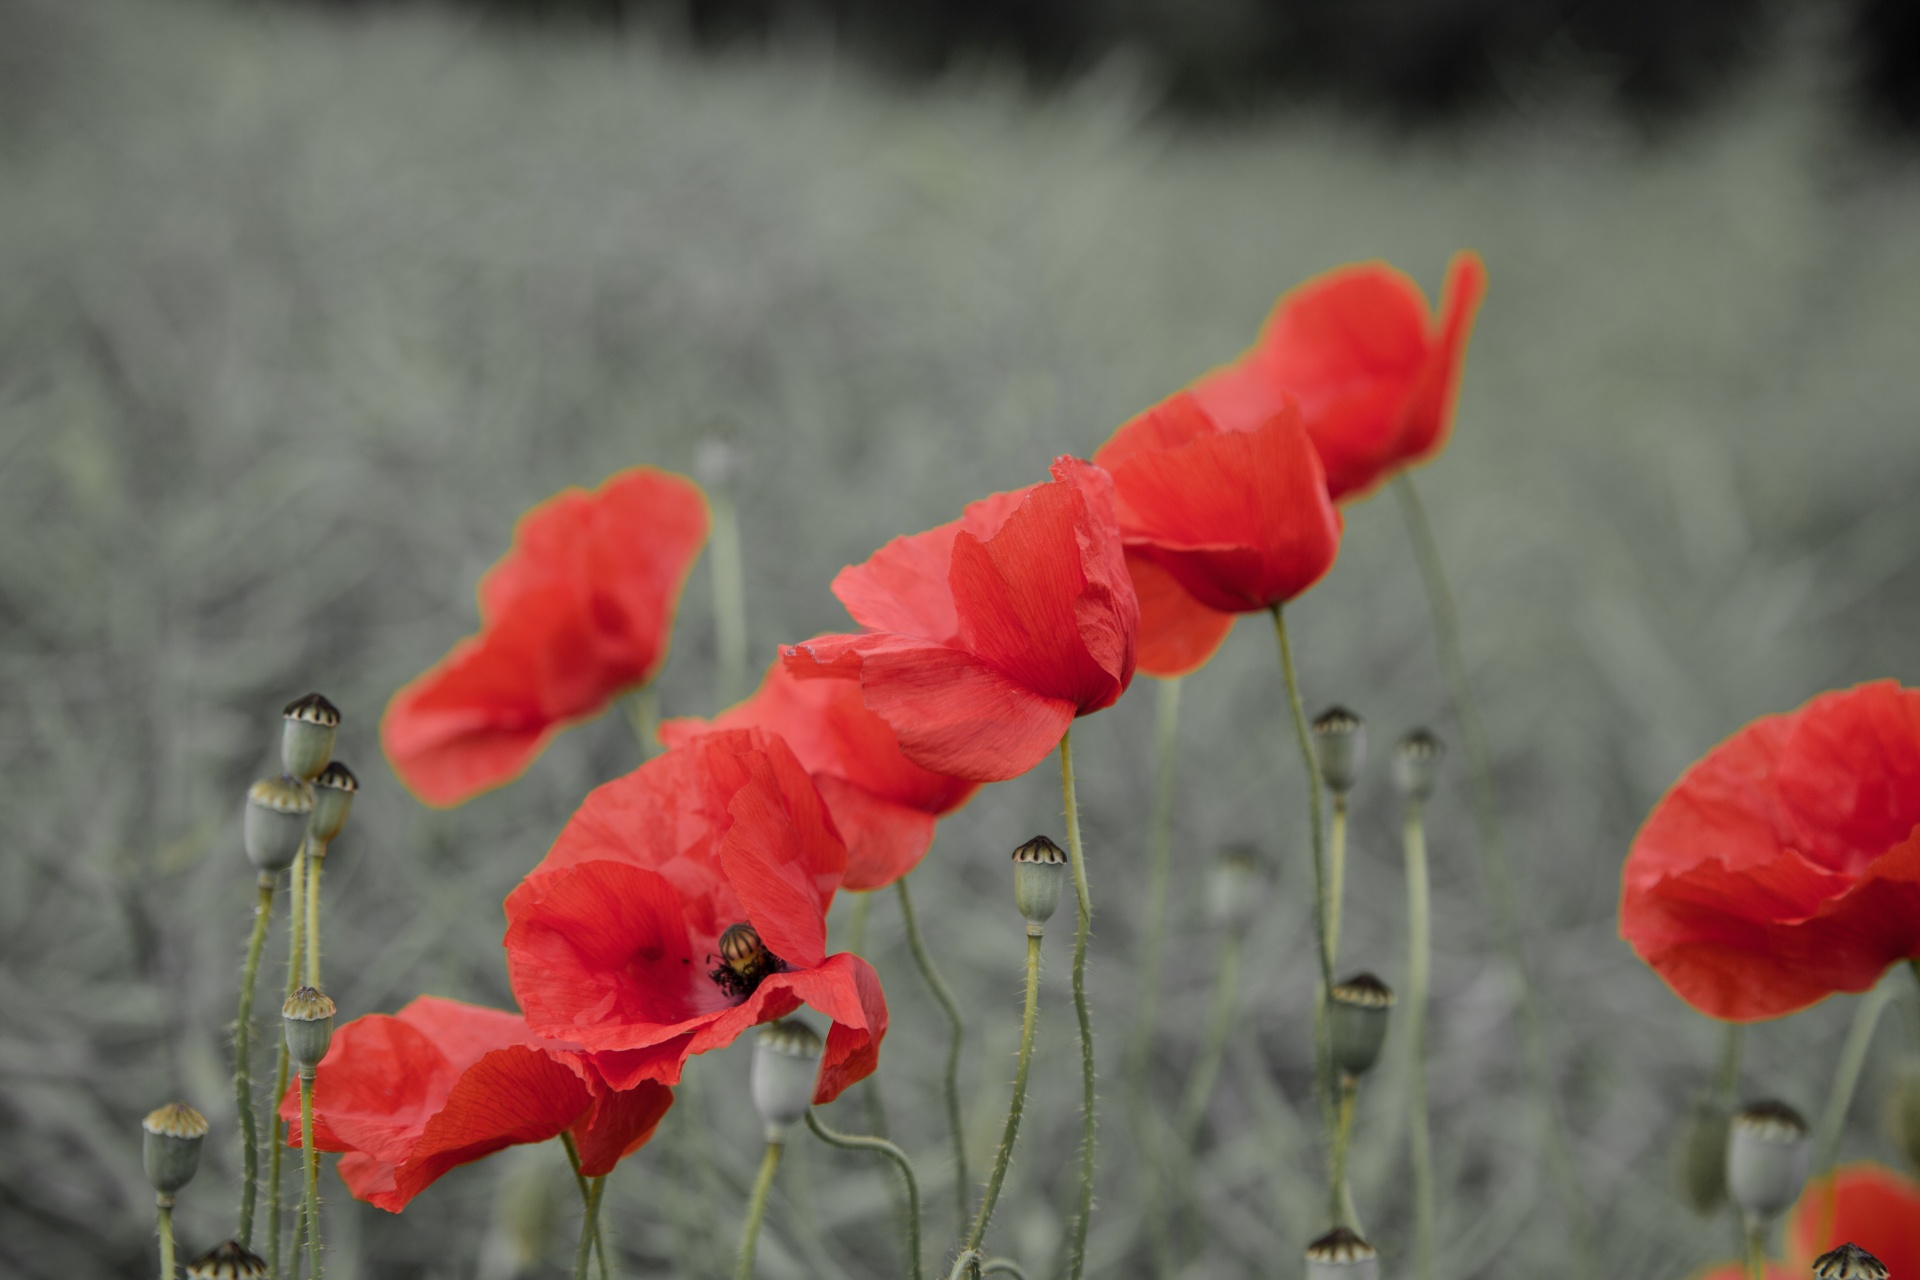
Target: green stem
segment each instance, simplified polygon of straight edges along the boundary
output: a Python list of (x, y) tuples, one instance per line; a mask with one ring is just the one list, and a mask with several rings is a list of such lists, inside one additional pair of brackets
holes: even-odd
[(163, 1194), (156, 1197), (156, 1221), (159, 1244), (160, 1274), (161, 1280), (175, 1280), (177, 1272), (172, 1217), (173, 1198), (169, 1195)]
[(809, 1130), (824, 1143), (842, 1149), (875, 1152), (886, 1156), (896, 1165), (905, 1184), (908, 1200), (908, 1251), (912, 1280), (923, 1280), (920, 1195), (918, 1182), (909, 1159), (901, 1149), (883, 1138), (843, 1134), (827, 1128), (810, 1108), (805, 1117)]
[(1716, 1071), (1714, 1086), (1715, 1095), (1723, 1102), (1732, 1103), (1737, 1097), (1745, 1026), (1739, 1023), (1725, 1023), (1724, 1028), (1721, 1058)]
[[(588, 1255), (594, 1251), (599, 1234), (598, 1220), (600, 1204), (604, 1190), (605, 1176), (598, 1176), (586, 1180), (583, 1223), (580, 1238), (577, 1245), (572, 1280), (588, 1280)], [(602, 1250), (601, 1257), (602, 1275), (605, 1275), (605, 1258)]]
[(658, 731), (659, 725), (659, 705), (657, 689), (650, 683), (631, 691), (620, 699), (620, 706), (640, 746), (643, 759), (650, 759), (659, 753)]
[(302, 1143), (306, 1182), (305, 1205), (309, 1273), (313, 1280), (321, 1280), (322, 1268), (318, 1187), (318, 1154), (315, 1144), (312, 1110), (313, 1076), (304, 1070), (300, 1074), (301, 1115), (303, 1128)]
[(609, 1265), (597, 1211), (598, 1205), (589, 1182), (583, 1171), (577, 1147), (571, 1133), (564, 1131), (559, 1135), (583, 1202), (583, 1208), (589, 1211), (588, 1220), (583, 1223), (583, 1233), (591, 1229), (593, 1248), (597, 1257), (600, 1280), (609, 1280)]
[(772, 1182), (785, 1145), (778, 1141), (768, 1141), (749, 1203), (740, 1249), (736, 1275), (738, 1280), (753, 1280), (758, 1237)]
[(1575, 1254), (1581, 1274), (1595, 1274), (1597, 1262), (1591, 1213), (1573, 1161), (1571, 1144), (1561, 1116), (1536, 995), (1530, 980), (1521, 928), (1517, 887), (1500, 822), (1488, 740), (1481, 723), (1461, 647), (1457, 614), (1428, 516), (1410, 476), (1403, 472), (1393, 482), (1429, 603), (1445, 682), (1467, 749), (1482, 875), (1487, 885), (1499, 940), (1515, 987), (1527, 1080), (1546, 1131), (1548, 1161), (1576, 1227)]
[(849, 915), (845, 945), (845, 950), (856, 955), (865, 956), (870, 919), (874, 894), (870, 891), (856, 891), (851, 894), (853, 902)]
[(1408, 1062), (1409, 1151), (1414, 1199), (1413, 1248), (1416, 1280), (1434, 1280), (1436, 1273), (1436, 1221), (1435, 1182), (1426, 1075), (1426, 1020), (1431, 978), (1431, 898), (1422, 804), (1416, 799), (1408, 804), (1403, 829), (1408, 921), (1407, 989), (1404, 1001)]
[(251, 1249), (259, 1175), (258, 1132), (251, 1074), (251, 1017), (258, 970), (270, 918), (275, 888), (275, 876), (263, 872), (258, 877), (255, 916), (246, 954), (235, 1027), (235, 1051), (234, 1086), (241, 1133), (242, 1180), (237, 1239), (242, 1246)]
[(1221, 944), (1216, 968), (1213, 994), (1200, 1053), (1188, 1077), (1188, 1083), (1176, 1115), (1175, 1130), (1183, 1147), (1190, 1149), (1196, 1140), (1214, 1088), (1234, 1024), (1237, 1007), (1237, 981), (1242, 940), (1238, 930), (1227, 932)]
[(1330, 965), (1337, 965), (1343, 906), (1348, 823), (1348, 803), (1345, 794), (1334, 794), (1328, 842), (1327, 913), (1327, 949)]
[(710, 561), (715, 619), (716, 663), (716, 699), (720, 707), (731, 706), (745, 694), (747, 662), (746, 619), (740, 534), (736, 506), (729, 495), (717, 490), (709, 495), (712, 517)]
[(1072, 989), (1080, 1036), (1083, 1093), (1079, 1191), (1071, 1243), (1069, 1280), (1080, 1280), (1084, 1272), (1086, 1243), (1092, 1209), (1097, 1113), (1095, 1052), (1089, 1002), (1085, 985), (1085, 962), (1091, 923), (1092, 906), (1080, 827), (1069, 729), (1062, 737), (1059, 749), (1063, 797), (1070, 856), (1077, 901), (1077, 921), (1072, 963)]
[(1329, 1207), (1331, 1219), (1335, 1224), (1357, 1229), (1348, 1179), (1348, 1158), (1351, 1148), (1351, 1135), (1357, 1107), (1358, 1079), (1345, 1074), (1341, 1077), (1331, 1164)]
[(966, 1241), (965, 1251), (977, 1251), (982, 1243), (1004, 1181), (1021, 1122), (1034, 1044), (1039, 1000), (1041, 937), (1030, 934), (1027, 938), (1025, 998), (1016, 1069), (1009, 1111), (983, 1198)]
[(309, 840), (304, 859), (306, 866), (305, 919), (305, 944), (306, 958), (303, 985), (318, 989), (320, 985), (320, 881), (327, 845)]
[[(285, 1141), (283, 1123), (279, 1118), (279, 1108), (288, 1088), (291, 1061), (285, 1039), (282, 1035), (278, 1040), (274, 1091), (270, 1105), (270, 1132), (273, 1139), (270, 1145), (268, 1184), (268, 1274), (278, 1280), (282, 1276), (281, 1261), (282, 1172)], [(284, 996), (290, 998), (299, 985), (304, 937), (305, 862), (304, 851), (292, 862), (289, 881), (289, 950)], [(297, 1240), (294, 1253), (297, 1258)]]
[(948, 1280), (960, 1280), (970, 1276), (975, 1280), (982, 1275), (982, 1254), (976, 1249), (963, 1249), (955, 1259), (948, 1276)]
[(1011, 1259), (999, 1258), (985, 1261), (981, 1264), (979, 1269), (982, 1276), (997, 1274), (1003, 1274), (1011, 1276), (1018, 1280), (1027, 1280), (1024, 1271)]
[(1746, 1223), (1745, 1234), (1745, 1266), (1749, 1280), (1766, 1280), (1766, 1252), (1765, 1248), (1766, 1226), (1763, 1220), (1750, 1218)]
[(1828, 1171), (1834, 1163), (1847, 1115), (1881, 1015), (1894, 996), (1894, 985), (1883, 981), (1857, 1000), (1853, 1019), (1838, 1062), (1828, 1098), (1817, 1128), (1811, 1174), (1816, 1178)]
[[(1154, 1036), (1158, 1033), (1157, 1006), (1170, 913), (1173, 821), (1177, 791), (1176, 772), (1181, 678), (1173, 677), (1159, 681), (1155, 737), (1155, 777), (1148, 845), (1149, 878), (1138, 986), (1138, 1003), (1124, 1061), (1124, 1075), (1136, 1082), (1143, 1082)], [(1141, 1104), (1146, 1103), (1143, 1089), (1135, 1090)]]
[(920, 932), (906, 878), (894, 882), (904, 918), (906, 938), (917, 966), (949, 1022), (950, 1034), (944, 1077), (944, 1090), (956, 1170), (955, 1182), (959, 1229), (965, 1231), (969, 1217), (971, 1184), (968, 1174), (958, 1076), (963, 1041), (964, 1026), (957, 1002), (950, 988), (936, 969)]

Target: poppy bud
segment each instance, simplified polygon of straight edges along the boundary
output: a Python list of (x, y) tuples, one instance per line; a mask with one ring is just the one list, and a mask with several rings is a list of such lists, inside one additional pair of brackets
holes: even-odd
[(1338, 983), (1329, 991), (1329, 1029), (1333, 1064), (1344, 1075), (1357, 1078), (1369, 1071), (1376, 1062), (1383, 1046), (1394, 996), (1391, 990), (1372, 973), (1362, 973)]
[(303, 779), (312, 779), (321, 772), (331, 756), (341, 716), (337, 708), (321, 694), (311, 693), (287, 705), (283, 710), (284, 722), (281, 752), (283, 767), (287, 773)]
[(1682, 1201), (1695, 1213), (1704, 1217), (1716, 1214), (1726, 1201), (1726, 1157), (1731, 1117), (1730, 1109), (1716, 1098), (1701, 1096), (1694, 1100), (1676, 1135), (1673, 1152), (1676, 1180)]
[(1444, 742), (1425, 728), (1416, 728), (1404, 736), (1396, 746), (1392, 770), (1395, 784), (1407, 799), (1422, 802), (1430, 797), (1434, 789), (1438, 768), (1445, 751)]
[(344, 763), (332, 759), (312, 780), (313, 796), (311, 834), (313, 839), (323, 845), (331, 843), (345, 826), (359, 784), (356, 777)]
[(187, 1265), (186, 1272), (187, 1280), (261, 1280), (268, 1275), (268, 1267), (265, 1261), (236, 1242), (230, 1240), (212, 1249)]
[(1781, 1102), (1769, 1100), (1748, 1105), (1733, 1117), (1726, 1156), (1726, 1183), (1731, 1200), (1749, 1219), (1767, 1221), (1783, 1211), (1797, 1198), (1808, 1175), (1811, 1149), (1807, 1124), (1797, 1111)]
[(768, 1142), (782, 1142), (788, 1128), (806, 1114), (813, 1100), (824, 1043), (806, 1023), (796, 1019), (783, 1019), (766, 1025), (757, 1036), (750, 1074), (750, 1090), (754, 1104), (765, 1124)]
[(1012, 854), (1014, 869), (1014, 894), (1017, 907), (1025, 919), (1029, 936), (1042, 937), (1045, 924), (1055, 913), (1059, 904), (1067, 859), (1066, 854), (1045, 835), (1038, 835), (1015, 849)]
[(1894, 1137), (1909, 1160), (1916, 1168), (1920, 1168), (1920, 1071), (1910, 1068), (1897, 1085), (1890, 1101), (1889, 1114)]
[(1820, 1280), (1888, 1280), (1890, 1274), (1886, 1266), (1865, 1250), (1849, 1242), (1817, 1258), (1813, 1263), (1812, 1275)]
[(1379, 1273), (1378, 1253), (1373, 1246), (1351, 1229), (1343, 1226), (1337, 1227), (1311, 1242), (1306, 1248), (1307, 1280), (1377, 1280)]
[(738, 476), (746, 460), (746, 451), (743, 447), (715, 434), (702, 440), (696, 447), (693, 466), (694, 475), (701, 485), (709, 489), (726, 490)]
[(1365, 722), (1358, 714), (1336, 704), (1313, 721), (1312, 730), (1320, 774), (1328, 789), (1338, 795), (1344, 795), (1352, 789), (1364, 767), (1366, 750)]
[(199, 1164), (201, 1148), (209, 1127), (206, 1118), (190, 1105), (175, 1102), (165, 1105), (148, 1114), (143, 1121), (143, 1164), (150, 1182), (159, 1196), (169, 1204), (174, 1194), (192, 1180)]
[(314, 802), (313, 790), (303, 781), (291, 774), (257, 780), (249, 789), (243, 816), (243, 841), (248, 858), (261, 873), (276, 874), (290, 866), (301, 849), (307, 833)]
[(1214, 928), (1237, 934), (1244, 932), (1258, 915), (1263, 904), (1265, 888), (1265, 872), (1257, 849), (1247, 845), (1235, 845), (1220, 849), (1210, 870), (1206, 885), (1208, 917)]
[(327, 1051), (330, 1043), (336, 1009), (333, 1001), (317, 989), (309, 986), (301, 986), (283, 1004), (283, 1027), (290, 1060), (302, 1076), (310, 1078)]

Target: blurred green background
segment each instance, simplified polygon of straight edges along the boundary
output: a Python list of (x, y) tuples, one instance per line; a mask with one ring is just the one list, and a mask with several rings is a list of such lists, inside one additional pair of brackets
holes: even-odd
[[(271, 768), (282, 703), (319, 688), (346, 711), (340, 750), (365, 785), (327, 874), (329, 978), (344, 1015), (394, 1010), (421, 991), (506, 1004), (500, 903), (588, 789), (638, 761), (617, 715), (567, 735), (516, 785), (444, 815), (414, 803), (379, 757), (374, 729), (387, 696), (474, 626), (473, 587), (527, 505), (635, 462), (686, 470), (703, 439), (738, 442), (752, 653), (845, 623), (826, 586), (837, 567), (1098, 444), (1124, 418), (1241, 349), (1282, 289), (1344, 261), (1384, 256), (1434, 289), (1452, 250), (1477, 247), (1491, 275), (1450, 450), (1419, 476), (1463, 607), (1466, 650), (1485, 708), (1562, 1099), (1610, 1277), (1676, 1277), (1732, 1244), (1675, 1202), (1666, 1156), (1674, 1120), (1711, 1071), (1718, 1033), (1667, 993), (1615, 936), (1618, 867), (1639, 819), (1684, 764), (1748, 718), (1867, 677), (1920, 681), (1920, 163), (1860, 135), (1818, 19), (1790, 30), (1743, 79), (1659, 134), (1573, 90), (1514, 94), (1512, 111), (1406, 132), (1324, 104), (1231, 121), (1170, 115), (1136, 63), (1113, 58), (1046, 91), (988, 56), (905, 88), (825, 40), (695, 58), (645, 30), (492, 26), (463, 13), (19, 0), (0, 6), (0, 1133), (0, 1259), (18, 1276), (151, 1275), (151, 1196), (140, 1173), (138, 1117), (175, 1096), (206, 1111), (215, 1133), (177, 1219), (189, 1255), (230, 1232), (236, 1163), (226, 1047), (253, 885), (237, 822), (246, 781)], [(1152, 1096), (1170, 1107), (1196, 1050), (1215, 949), (1201, 914), (1201, 875), (1217, 845), (1252, 839), (1279, 871), (1242, 974), (1246, 1013), (1209, 1121), (1182, 1235), (1186, 1277), (1290, 1275), (1318, 1220), (1306, 1018), (1311, 992), (1303, 802), (1270, 636), (1250, 622), (1186, 689), (1174, 926)], [(1432, 1063), (1447, 1277), (1563, 1275), (1567, 1227), (1515, 1105), (1519, 1075), (1510, 991), (1490, 935), (1458, 755), (1432, 815), (1438, 945)], [(1397, 983), (1404, 968), (1398, 828), (1384, 748), (1415, 723), (1454, 739), (1412, 558), (1390, 499), (1353, 506), (1339, 566), (1292, 614), (1310, 710), (1340, 700), (1370, 719), (1377, 763), (1358, 795), (1345, 954)], [(1061, 835), (1054, 770), (1045, 765), (949, 820), (915, 884), (930, 940), (970, 1017), (964, 1078), (976, 1171), (998, 1137), (1017, 1028), (1022, 929), (1010, 901), (1006, 851), (1038, 830)], [(522, 1150), (455, 1172), (397, 1218), (351, 1202), (329, 1177), (331, 1273), (337, 1280), (553, 1274), (571, 1247), (576, 1211), (557, 1150)], [(741, 1047), (700, 1060), (659, 1138), (610, 1180), (609, 1214), (630, 1276), (723, 1272), (757, 1152)], [(1154, 690), (1148, 680), (1077, 734), (1097, 912), (1092, 985), (1108, 1065), (1135, 1001)], [(777, 1190), (761, 1266), (775, 1280), (899, 1275), (890, 1172), (802, 1141)], [(1052, 940), (1034, 1098), (995, 1232), (999, 1248), (1048, 1275), (1069, 1211), (1078, 1090), (1063, 936)], [(895, 1015), (877, 1088), (927, 1184), (930, 1250), (950, 1241), (950, 1178), (937, 1085), (945, 1035), (882, 898), (872, 945)], [(1842, 1000), (1752, 1034), (1745, 1090), (1819, 1110), (1849, 1010)], [(1356, 1193), (1376, 1242), (1404, 1260), (1408, 1202), (1393, 1050), (1359, 1122)], [(1109, 1083), (1092, 1274), (1149, 1275), (1140, 1226), (1150, 1180)], [(713, 624), (705, 564), (692, 579), (662, 690), (668, 715), (714, 711)], [(1882, 1031), (1842, 1152), (1894, 1160), (1879, 1110), (1920, 1025), (1907, 997)], [(853, 1094), (828, 1119), (868, 1127)]]

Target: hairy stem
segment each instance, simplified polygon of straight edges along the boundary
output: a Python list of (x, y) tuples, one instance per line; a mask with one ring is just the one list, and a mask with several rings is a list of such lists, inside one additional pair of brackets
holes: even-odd
[(1085, 1251), (1092, 1209), (1097, 1113), (1095, 1053), (1090, 1008), (1085, 985), (1085, 963), (1091, 923), (1092, 907), (1080, 828), (1069, 730), (1064, 733), (1059, 747), (1064, 808), (1077, 904), (1077, 921), (1072, 966), (1072, 989), (1080, 1036), (1083, 1094), (1079, 1192), (1071, 1240), (1069, 1280), (1080, 1280), (1084, 1273)]
[[(1148, 880), (1136, 1010), (1124, 1060), (1124, 1074), (1136, 1083), (1143, 1080), (1153, 1038), (1158, 1033), (1157, 1006), (1170, 912), (1172, 851), (1181, 678), (1175, 677), (1159, 681), (1155, 738), (1155, 776), (1148, 844)], [(1138, 1090), (1140, 1104), (1145, 1105), (1145, 1096)]]
[(245, 959), (235, 1027), (234, 1086), (241, 1133), (242, 1181), (236, 1238), (242, 1246), (251, 1249), (259, 1172), (258, 1131), (251, 1073), (251, 1019), (258, 969), (270, 919), (275, 888), (274, 875), (262, 872), (258, 878), (255, 915)]
[(820, 1140), (832, 1146), (848, 1150), (876, 1152), (889, 1158), (899, 1171), (905, 1184), (908, 1201), (908, 1237), (907, 1246), (912, 1280), (923, 1280), (920, 1195), (918, 1181), (908, 1158), (900, 1148), (883, 1138), (843, 1134), (828, 1128), (810, 1108), (805, 1117), (808, 1128)]
[(313, 1280), (322, 1280), (322, 1266), (318, 1187), (318, 1154), (315, 1144), (312, 1110), (313, 1076), (303, 1070), (300, 1076), (300, 1092), (303, 1160), (305, 1167), (305, 1208), (309, 1273)]
[(320, 985), (320, 882), (327, 846), (310, 840), (305, 851), (306, 877), (305, 908), (305, 967), (303, 984), (318, 989)]
[(1403, 1002), (1408, 1063), (1409, 1154), (1414, 1203), (1413, 1247), (1415, 1280), (1434, 1280), (1436, 1273), (1436, 1223), (1435, 1184), (1426, 1072), (1426, 1019), (1431, 979), (1431, 898), (1422, 804), (1414, 799), (1407, 807), (1403, 828), (1408, 921), (1407, 991)]
[(784, 1148), (784, 1142), (770, 1141), (766, 1146), (750, 1199), (740, 1247), (736, 1276), (738, 1280), (753, 1280), (758, 1237), (772, 1182)]
[[(268, 1182), (268, 1274), (278, 1280), (281, 1276), (282, 1167), (286, 1144), (283, 1123), (279, 1118), (279, 1107), (286, 1094), (290, 1076), (289, 1051), (283, 1036), (278, 1038), (274, 1089), (269, 1113), (270, 1143)], [(305, 860), (304, 851), (295, 857), (290, 869), (289, 886), (289, 952), (284, 996), (290, 998), (300, 984), (304, 935)], [(297, 1237), (293, 1253), (298, 1257)]]
[(1825, 1174), (1834, 1164), (1847, 1115), (1881, 1015), (1893, 998), (1894, 983), (1882, 982), (1861, 996), (1856, 1003), (1853, 1019), (1838, 1062), (1828, 1097), (1817, 1128), (1811, 1169), (1814, 1177)]
[(1033, 1051), (1039, 1001), (1041, 936), (1029, 935), (1026, 940), (1025, 998), (1016, 1069), (1008, 1115), (983, 1197), (966, 1240), (964, 1252), (977, 1251), (982, 1243), (1004, 1181), (1020, 1127)]
[(948, 1020), (950, 1035), (944, 1075), (944, 1094), (954, 1153), (958, 1229), (965, 1231), (969, 1216), (971, 1187), (966, 1160), (965, 1136), (958, 1077), (964, 1030), (961, 1013), (953, 993), (936, 968), (919, 929), (906, 877), (895, 882), (904, 920), (906, 938), (917, 966)]

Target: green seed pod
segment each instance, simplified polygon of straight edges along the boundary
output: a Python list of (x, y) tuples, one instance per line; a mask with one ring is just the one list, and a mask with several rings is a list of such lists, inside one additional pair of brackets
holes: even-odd
[(1361, 973), (1338, 983), (1329, 992), (1329, 1028), (1333, 1065), (1346, 1076), (1357, 1078), (1369, 1071), (1378, 1060), (1385, 1038), (1394, 997), (1392, 991), (1372, 973)]
[(1327, 788), (1337, 795), (1344, 795), (1352, 789), (1364, 768), (1366, 751), (1365, 723), (1359, 715), (1336, 704), (1313, 721), (1312, 730), (1320, 774)]
[(1046, 922), (1055, 914), (1059, 904), (1068, 856), (1046, 836), (1039, 834), (1013, 851), (1015, 902), (1026, 923), (1028, 935), (1035, 937), (1042, 936)]
[(1248, 845), (1234, 845), (1221, 849), (1214, 860), (1206, 882), (1206, 896), (1209, 921), (1214, 928), (1236, 934), (1243, 933), (1258, 916), (1264, 904), (1267, 882), (1265, 869), (1257, 849)]
[(1709, 1217), (1717, 1213), (1726, 1201), (1726, 1158), (1732, 1110), (1725, 1104), (1709, 1095), (1694, 1099), (1676, 1134), (1673, 1149), (1675, 1176), (1682, 1202), (1697, 1215)]
[(261, 873), (276, 874), (290, 866), (302, 847), (308, 831), (314, 803), (313, 791), (306, 782), (290, 774), (256, 781), (249, 789), (243, 816), (243, 841), (248, 858)]
[(1781, 1102), (1769, 1100), (1747, 1105), (1732, 1118), (1726, 1158), (1726, 1180), (1729, 1198), (1750, 1220), (1767, 1221), (1779, 1214), (1797, 1199), (1806, 1180), (1811, 1153), (1808, 1124), (1798, 1112)]
[(1818, 1258), (1813, 1262), (1812, 1275), (1820, 1280), (1889, 1280), (1889, 1270), (1878, 1259), (1850, 1241)]
[(814, 1097), (824, 1045), (820, 1037), (804, 1022), (789, 1017), (766, 1025), (757, 1037), (750, 1072), (750, 1090), (753, 1102), (765, 1125), (768, 1142), (782, 1142), (791, 1125), (805, 1116)]
[(290, 1060), (302, 1076), (309, 1079), (328, 1050), (336, 1011), (334, 1002), (320, 991), (310, 986), (301, 986), (283, 1004), (283, 1027)]
[(188, 1264), (186, 1270), (187, 1280), (261, 1280), (269, 1274), (265, 1261), (236, 1242), (230, 1240), (214, 1248)]
[(1355, 1232), (1343, 1226), (1337, 1227), (1311, 1242), (1305, 1250), (1307, 1280), (1378, 1280), (1379, 1272), (1378, 1254), (1374, 1247)]
[(312, 779), (313, 795), (311, 837), (322, 844), (329, 844), (338, 837), (346, 822), (359, 785), (356, 777), (344, 763), (333, 759)]
[(1445, 753), (1445, 746), (1439, 738), (1424, 728), (1416, 728), (1404, 736), (1396, 746), (1392, 772), (1396, 786), (1408, 800), (1423, 801), (1432, 796), (1440, 763)]
[(286, 772), (300, 778), (311, 780), (321, 772), (331, 757), (341, 716), (337, 708), (321, 694), (311, 693), (288, 704), (283, 712), (284, 722), (281, 752), (283, 767)]
[(209, 1124), (204, 1116), (190, 1105), (175, 1102), (159, 1107), (143, 1119), (143, 1162), (146, 1173), (157, 1194), (170, 1202), (172, 1196), (193, 1179)]
[(1920, 1169), (1920, 1069), (1910, 1065), (1896, 1086), (1889, 1100), (1889, 1122), (1895, 1139), (1909, 1161), (1916, 1169)]

